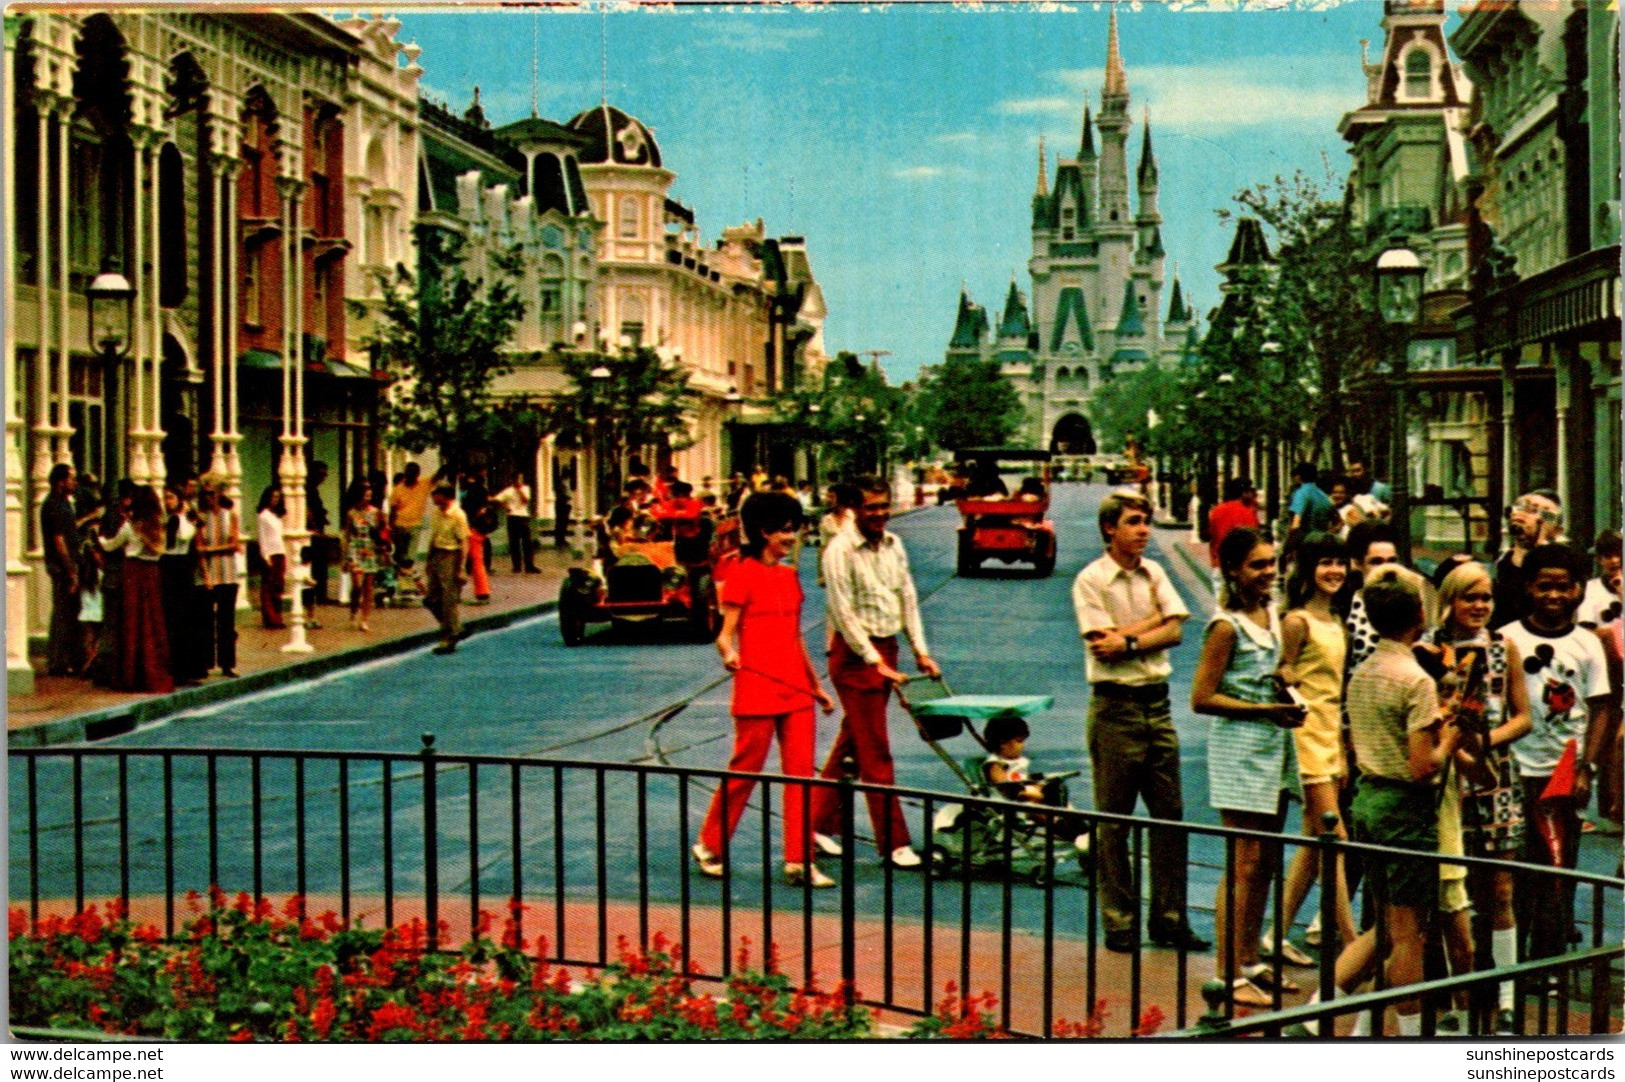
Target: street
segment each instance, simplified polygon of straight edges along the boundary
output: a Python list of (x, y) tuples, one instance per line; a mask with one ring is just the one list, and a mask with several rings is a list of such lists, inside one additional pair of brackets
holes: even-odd
[[(100, 746), (266, 749), (416, 753), (428, 731), (442, 754), (484, 754), (722, 769), (729, 751), (728, 689), (713, 646), (598, 631), (578, 649), (563, 646), (554, 616), (471, 637), (451, 658), (433, 657), (426, 648), (186, 715)], [(953, 575), (955, 509), (931, 506), (893, 520), (908, 547), (932, 650), (956, 692), (1052, 695), (1055, 708), (1032, 719), (1028, 752), (1037, 770), (1082, 769), (1070, 786), (1074, 805), (1093, 807), (1084, 736), (1087, 692), (1070, 597), (1071, 578), (1103, 550), (1094, 516), (1105, 485), (1056, 485), (1052, 510), (1059, 538), (1058, 570), (1043, 581), (1017, 574), (964, 579)], [(164, 836), (158, 763), (131, 760), (129, 839), (119, 841), (114, 760), (88, 761), (84, 785), (87, 891), (90, 898), (115, 894), (118, 846), (132, 852), (131, 891), (161, 891)], [(303, 801), (292, 801), (293, 766), (273, 759), (262, 768), (261, 856), (266, 894), (293, 893), (298, 840), (292, 817), (303, 815), (311, 891), (338, 887), (333, 855), (339, 842), (336, 765), (315, 762), (306, 769)], [(604, 784), (604, 885), (609, 898), (636, 898), (643, 874), (656, 901), (676, 898), (687, 847), (674, 829), (678, 784), (651, 778), (646, 791), (650, 843), (639, 861), (634, 782), (611, 774)], [(561, 852), (568, 890), (597, 890), (597, 801), (591, 772), (561, 776), (559, 793), (525, 790), (524, 866), (545, 867)], [(1194, 614), (1174, 655), (1173, 700), (1180, 737), (1187, 820), (1217, 823), (1206, 802), (1205, 721), (1186, 706), (1211, 598), (1205, 582), (1175, 549), (1179, 534), (1159, 530), (1150, 555), (1167, 567)], [(218, 763), (219, 881), (230, 890), (248, 889), (253, 871), (252, 779), (245, 761)], [(42, 763), (39, 791), (42, 897), (72, 896), (71, 790)], [(423, 884), (416, 764), (397, 764), (391, 778), (394, 890), (409, 895)], [(351, 773), (348, 815), (352, 877), (358, 884), (381, 874), (382, 781), (375, 768)], [(198, 761), (175, 763), (175, 831), (181, 887), (207, 884), (200, 840), (209, 830)], [(506, 891), (509, 782), (500, 770), (480, 774), (481, 892), (493, 902)], [(892, 740), (900, 786), (956, 793), (959, 784), (893, 705)], [(1212, 838), (1191, 841), (1189, 896), (1193, 927), (1208, 936), (1222, 850)], [(761, 831), (753, 810), (733, 840), (736, 898), (753, 898)], [(468, 889), (467, 837), (457, 825), (442, 827), (440, 889), (457, 892)], [(13, 883), (26, 882), (26, 786), (14, 761), (10, 785)], [(856, 886), (860, 908), (877, 910), (888, 885), (868, 845), (860, 845)], [(817, 644), (824, 631), (822, 600), (810, 558), (802, 561), (805, 638)], [(466, 772), (448, 770), (439, 782), (443, 824), (467, 820)], [(1057, 891), (1059, 927), (1082, 930), (1087, 894)], [(1016, 926), (1033, 928), (1042, 918), (1042, 892), (1024, 890), (1013, 901)], [(688, 840), (697, 829), (711, 786), (701, 778), (687, 787)], [(900, 911), (921, 905), (918, 876), (891, 877)], [(1607, 840), (1587, 837), (1581, 867), (1610, 871)], [(839, 714), (819, 718), (819, 756), (833, 742)], [(968, 736), (946, 745), (957, 759), (976, 753)], [(563, 810), (563, 838), (551, 834), (552, 808)], [(691, 880), (698, 902), (716, 888), (703, 880)], [(860, 811), (857, 830), (865, 838), (868, 820)]]

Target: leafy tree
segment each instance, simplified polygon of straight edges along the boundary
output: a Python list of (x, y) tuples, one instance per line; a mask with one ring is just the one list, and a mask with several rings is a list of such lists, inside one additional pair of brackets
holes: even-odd
[(525, 309), (517, 290), (520, 269), (518, 249), (491, 254), (491, 278), (471, 277), (466, 268), (462, 238), (431, 227), (418, 228), (419, 269), (416, 274), (403, 265), (378, 275), (382, 300), (351, 305), (358, 317), (376, 316), (376, 331), (367, 344), (396, 382), (381, 412), (388, 441), (413, 453), (436, 449), (444, 465), (461, 471), (471, 452), (486, 445), (493, 435), (491, 381), (513, 369), (506, 348)]
[(631, 458), (659, 445), (681, 450), (695, 442), (689, 430), (689, 410), (697, 394), (689, 385), (689, 374), (679, 363), (664, 361), (656, 350), (646, 345), (605, 352), (558, 348), (555, 354), (573, 389), (554, 400), (550, 422), (568, 442), (591, 447), (596, 439), (608, 453), (600, 459), (600, 502), (617, 492), (625, 479)]
[[(1133, 372), (1119, 376), (1102, 384), (1090, 402), (1089, 410), (1097, 441), (1101, 447), (1122, 450), (1130, 436), (1135, 438), (1143, 450), (1154, 454), (1175, 453), (1178, 434), (1172, 423), (1185, 386), (1178, 371), (1149, 364)], [(1148, 414), (1154, 411), (1160, 420), (1156, 428), (1150, 428)]]
[(996, 363), (956, 355), (949, 357), (922, 381), (919, 391), (921, 423), (934, 444), (951, 451), (969, 447), (1003, 445), (1016, 433), (1025, 417), (1017, 392)]

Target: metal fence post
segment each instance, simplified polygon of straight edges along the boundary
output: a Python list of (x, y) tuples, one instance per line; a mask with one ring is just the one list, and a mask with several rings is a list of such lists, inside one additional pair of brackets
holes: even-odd
[(431, 951), (439, 948), (438, 924), (437, 781), (435, 735), (426, 731), (422, 736), (421, 758), (423, 767), (424, 884), (428, 947)]
[[(1337, 938), (1326, 935), (1326, 931), (1338, 928), (1336, 906), (1341, 857), (1339, 852), (1337, 831), (1339, 816), (1336, 812), (1328, 811), (1322, 815), (1322, 830), (1319, 837), (1319, 852), (1321, 879), (1320, 892), (1320, 919), (1324, 943), (1339, 942), (1339, 949), (1348, 946)], [(1323, 948), (1320, 959), (1319, 990), (1321, 1003), (1330, 1003), (1336, 997), (1335, 966), (1337, 953)]]
[[(857, 779), (857, 764), (852, 756), (841, 759), (841, 777), (838, 790), (842, 827), (842, 873), (840, 881), (841, 899), (841, 976), (843, 1001), (849, 1012), (855, 1002), (855, 886), (854, 882), (856, 837), (855, 832), (855, 783)], [(874, 824), (877, 832), (881, 830), (880, 824)]]

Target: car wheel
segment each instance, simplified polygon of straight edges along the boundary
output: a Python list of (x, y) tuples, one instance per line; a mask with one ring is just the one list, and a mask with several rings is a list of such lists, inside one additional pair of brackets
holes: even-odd
[(981, 561), (976, 556), (974, 551), (972, 535), (967, 531), (961, 533), (958, 541), (957, 574), (961, 577), (974, 577), (979, 573)]
[(714, 579), (708, 574), (696, 572), (691, 587), (692, 596), (689, 623), (693, 637), (700, 642), (713, 641), (721, 631), (721, 616)]
[(570, 647), (581, 645), (586, 638), (586, 610), (587, 600), (571, 582), (567, 581), (561, 587), (558, 606), (559, 622), (561, 638), (565, 646)]

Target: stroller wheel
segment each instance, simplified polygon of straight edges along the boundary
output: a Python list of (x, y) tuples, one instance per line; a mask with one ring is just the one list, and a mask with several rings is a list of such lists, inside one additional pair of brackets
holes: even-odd
[(932, 871), (939, 875), (950, 874), (955, 868), (956, 860), (953, 854), (946, 848), (939, 844), (933, 844), (929, 851), (929, 865)]

